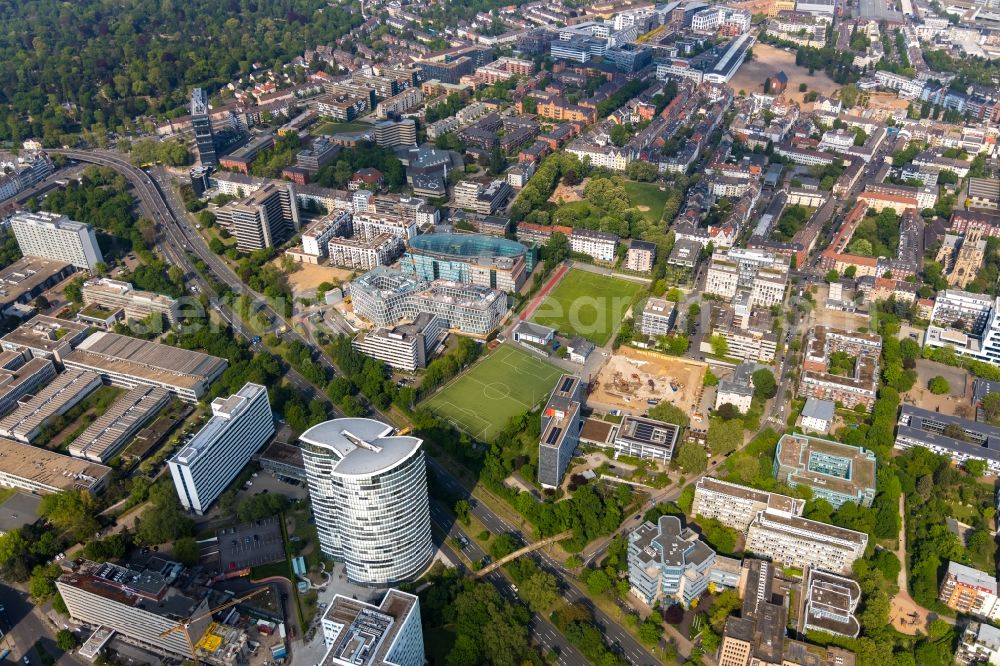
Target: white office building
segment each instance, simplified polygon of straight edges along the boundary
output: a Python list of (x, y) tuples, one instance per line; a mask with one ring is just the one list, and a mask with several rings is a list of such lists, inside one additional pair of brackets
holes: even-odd
[(428, 564), (434, 551), (431, 535), (426, 469), (421, 439), (397, 434), (394, 428), (376, 420), (363, 418), (343, 418), (328, 421), (310, 428), (300, 438), (304, 463), (321, 550), (326, 555), (345, 563), (348, 580), (365, 585), (388, 585), (417, 576)]
[(96, 265), (104, 261), (93, 230), (89, 225), (71, 220), (64, 215), (41, 211), (37, 212), (23, 212), (16, 213), (9, 221), (23, 256), (37, 256), (69, 263), (79, 269), (95, 271)]
[(193, 439), (168, 461), (177, 493), (184, 508), (202, 515), (232, 481), (275, 431), (266, 386), (248, 383), (235, 394), (227, 398), (216, 398), (212, 403), (213, 415)]
[(378, 605), (337, 594), (323, 614), (321, 624), (325, 646), (329, 647), (326, 654), (319, 662), (319, 666), (421, 666), (425, 663), (423, 638), (418, 597), (396, 589), (390, 589)]

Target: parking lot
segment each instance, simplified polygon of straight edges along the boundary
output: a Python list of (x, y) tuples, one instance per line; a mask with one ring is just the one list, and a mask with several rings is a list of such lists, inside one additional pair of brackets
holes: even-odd
[(279, 520), (276, 516), (232, 527), (223, 528), (217, 532), (219, 543), (219, 554), (223, 571), (231, 571), (282, 560), (285, 556)]

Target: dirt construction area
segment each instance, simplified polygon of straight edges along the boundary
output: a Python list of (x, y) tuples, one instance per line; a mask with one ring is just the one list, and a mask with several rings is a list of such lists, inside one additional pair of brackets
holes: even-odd
[(298, 296), (315, 289), (323, 282), (329, 282), (338, 286), (351, 279), (353, 272), (347, 269), (311, 264), (297, 264), (300, 268), (286, 277), (294, 295)]
[(588, 401), (636, 414), (643, 413), (652, 406), (647, 401), (668, 401), (689, 413), (695, 410), (696, 401), (702, 388), (707, 365), (703, 363), (623, 346), (615, 355), (611, 356), (599, 373)]
[(561, 202), (566, 203), (578, 202), (583, 200), (582, 193), (586, 180), (574, 186), (568, 186), (560, 182), (549, 199), (550, 202), (555, 203)]
[[(901, 396), (903, 402), (915, 405), (925, 409), (963, 418), (974, 419), (975, 413), (971, 403), (973, 379), (967, 370), (946, 365), (925, 359), (916, 359), (917, 380), (912, 389)], [(948, 383), (949, 389), (947, 393), (940, 395), (933, 394), (928, 388), (928, 384), (934, 376), (942, 376)]]
[(805, 93), (799, 92), (799, 84), (805, 83), (809, 92), (814, 90), (825, 96), (832, 96), (840, 87), (822, 71), (816, 70), (811, 76), (808, 69), (796, 65), (795, 54), (767, 44), (759, 43), (753, 46), (753, 59), (745, 61), (728, 85), (735, 91), (744, 90), (748, 95), (755, 92), (763, 93), (765, 79), (783, 70), (789, 79), (784, 95), (786, 99), (803, 104)]

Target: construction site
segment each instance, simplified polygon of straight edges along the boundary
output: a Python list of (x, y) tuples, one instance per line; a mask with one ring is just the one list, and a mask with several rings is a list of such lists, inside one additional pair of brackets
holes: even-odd
[(695, 410), (707, 367), (704, 363), (681, 358), (667, 356), (661, 353), (622, 346), (617, 353), (609, 358), (589, 387), (588, 403), (610, 409), (620, 409), (625, 413), (641, 414), (662, 401), (669, 401), (690, 414)]

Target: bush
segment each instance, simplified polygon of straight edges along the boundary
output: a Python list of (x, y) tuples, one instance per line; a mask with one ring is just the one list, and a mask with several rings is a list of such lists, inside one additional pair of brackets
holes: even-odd
[(948, 393), (950, 390), (950, 386), (947, 380), (941, 376), (934, 376), (928, 383), (928, 388), (934, 395), (942, 395)]

